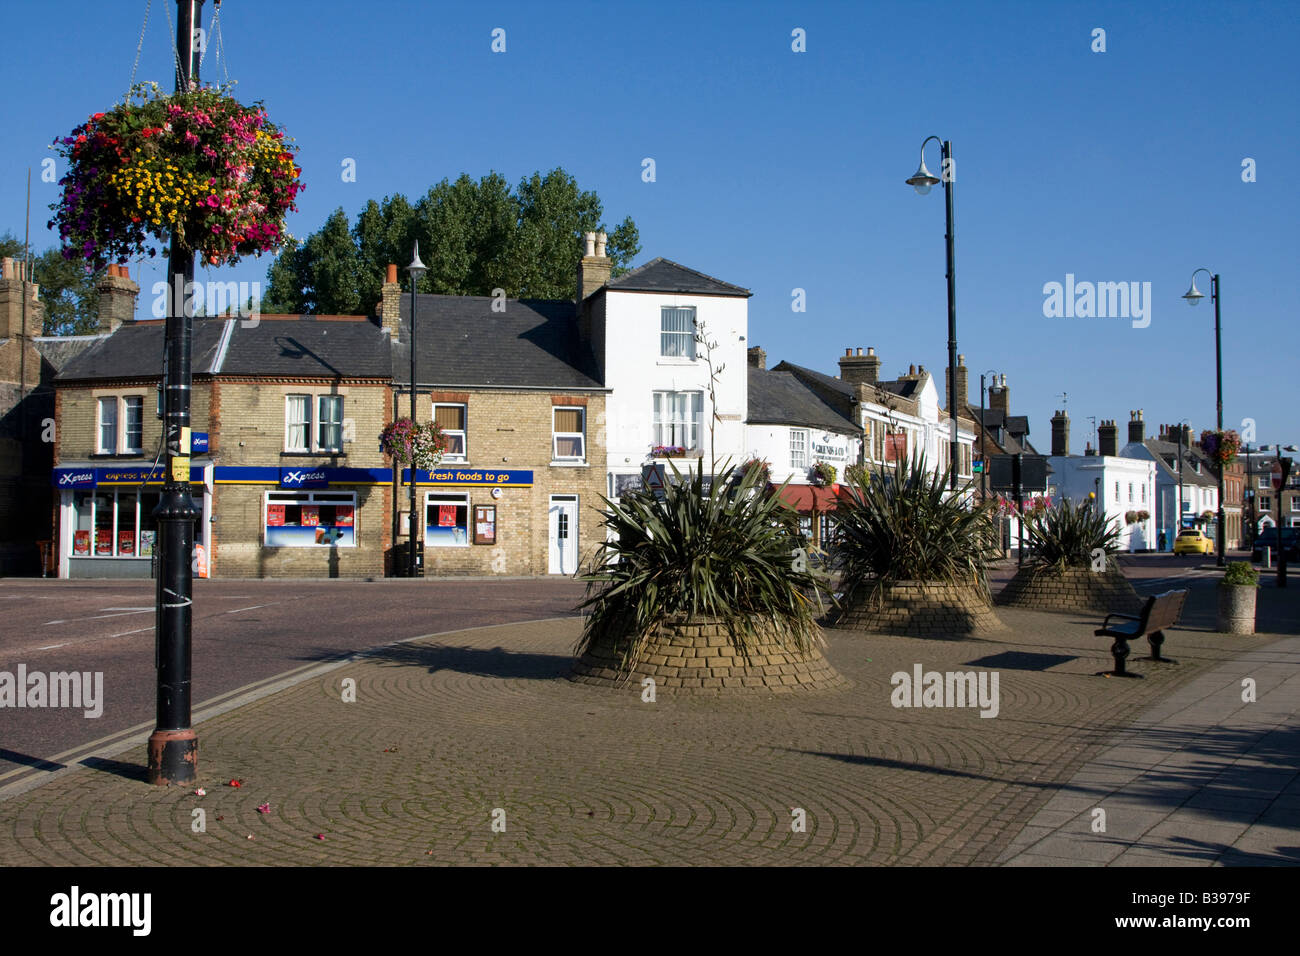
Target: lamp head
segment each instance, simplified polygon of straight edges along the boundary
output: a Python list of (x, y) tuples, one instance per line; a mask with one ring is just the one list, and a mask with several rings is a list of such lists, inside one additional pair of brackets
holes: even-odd
[(421, 276), (427, 271), (427, 267), (420, 259), (418, 252), (418, 240), (416, 240), (414, 245), (413, 258), (407, 269), (413, 280), (417, 280)]
[(1192, 306), (1196, 306), (1204, 296), (1197, 288), (1193, 277), (1189, 291), (1182, 297)]
[(918, 170), (911, 177), (906, 180), (907, 184), (913, 186), (919, 195), (926, 195), (934, 185), (939, 184), (940, 180), (931, 173), (926, 166), (922, 157)]

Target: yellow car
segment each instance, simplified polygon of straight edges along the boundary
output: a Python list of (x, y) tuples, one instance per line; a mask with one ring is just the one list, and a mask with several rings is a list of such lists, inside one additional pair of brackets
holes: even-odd
[(1213, 554), (1215, 550), (1215, 541), (1198, 529), (1186, 529), (1179, 532), (1174, 545), (1174, 555), (1195, 554)]

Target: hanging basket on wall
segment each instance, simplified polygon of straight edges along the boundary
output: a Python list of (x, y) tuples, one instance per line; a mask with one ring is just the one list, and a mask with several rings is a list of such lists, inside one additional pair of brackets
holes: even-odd
[(228, 95), (229, 87), (203, 87), (167, 94), (151, 83), (134, 86), (123, 104), (93, 115), (52, 146), (67, 162), (60, 201), (51, 205), (55, 215), (48, 225), (59, 230), (65, 259), (82, 259), (90, 266), (156, 254), (176, 236), (184, 250), (197, 253), (211, 266), (233, 265), (243, 257), (277, 250), (294, 242), (285, 229), (285, 216), (296, 209), (295, 200), (303, 188), (293, 146), (270, 120), (261, 103), (246, 107)]

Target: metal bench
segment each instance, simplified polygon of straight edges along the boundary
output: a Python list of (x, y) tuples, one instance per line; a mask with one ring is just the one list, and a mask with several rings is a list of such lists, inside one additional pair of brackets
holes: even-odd
[[(1129, 641), (1147, 637), (1151, 650), (1151, 656), (1147, 660), (1164, 663), (1177, 663), (1161, 656), (1160, 650), (1164, 640), (1163, 630), (1174, 626), (1180, 617), (1187, 595), (1187, 590), (1177, 590), (1150, 597), (1138, 616), (1115, 613), (1107, 615), (1101, 628), (1095, 631), (1095, 635), (1114, 637), (1114, 642), (1111, 649), (1115, 664), (1114, 670), (1099, 672), (1099, 676), (1142, 677), (1126, 670), (1125, 664), (1130, 652)], [(1111, 619), (1116, 619), (1121, 623), (1111, 624)]]

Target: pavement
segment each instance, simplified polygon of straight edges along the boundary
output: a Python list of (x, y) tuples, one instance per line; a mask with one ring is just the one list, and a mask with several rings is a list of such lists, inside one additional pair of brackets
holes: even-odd
[[(1010, 631), (990, 640), (927, 640), (827, 630), (827, 657), (852, 683), (842, 691), (730, 700), (608, 690), (566, 680), (580, 621), (570, 618), (483, 627), (421, 638), (331, 662), (229, 699), (224, 710), (198, 723), (201, 796), (189, 789), (148, 787), (143, 770), (145, 733), (0, 791), (0, 865), (580, 865), (892, 865), (1279, 864), (1300, 863), (1300, 729), (1300, 588), (1261, 587), (1259, 621), (1270, 632), (1238, 637), (1213, 632), (1214, 587), (1193, 578), (1183, 625), (1168, 633), (1164, 650), (1176, 666), (1129, 660), (1143, 680), (1106, 679), (1109, 641), (1092, 635), (1101, 615), (998, 609)], [(895, 707), (893, 675), (971, 670), (999, 676), (995, 707)], [(1243, 700), (1245, 678), (1254, 681), (1254, 702)]]

